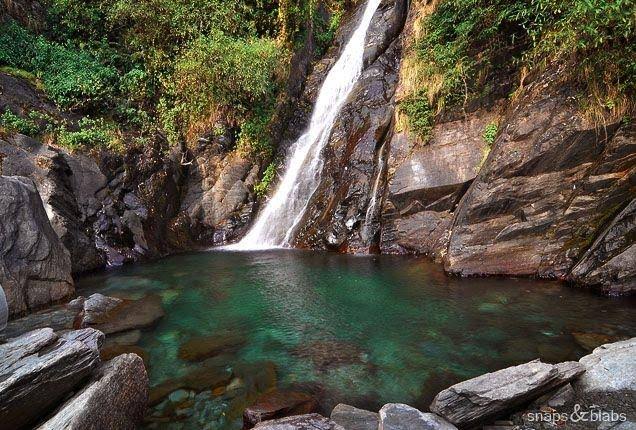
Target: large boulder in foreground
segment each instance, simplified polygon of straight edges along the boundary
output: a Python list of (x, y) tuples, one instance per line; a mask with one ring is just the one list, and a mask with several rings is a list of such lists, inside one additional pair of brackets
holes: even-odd
[(0, 176), (0, 283), (4, 288), (11, 317), (70, 297), (75, 292), (71, 275), (71, 264), (69, 255), (51, 226), (41, 199), (32, 181), (23, 177), (14, 177)]
[(613, 411), (626, 414), (629, 419), (636, 423), (636, 338), (604, 345), (597, 348), (590, 354), (581, 358), (580, 363), (586, 367), (586, 373), (573, 384), (577, 401), (588, 405), (595, 405), (604, 411)]
[(55, 416), (38, 428), (42, 430), (53, 430), (62, 429), (71, 430), (100, 429), (112, 429), (131, 430), (136, 428), (141, 422), (145, 413), (148, 394), (148, 379), (142, 359), (134, 354), (125, 354), (117, 357), (101, 366), (98, 370), (93, 380), (83, 389), (66, 403), (56, 412)]
[(430, 407), (431, 411), (445, 418), (458, 427), (471, 427), (500, 416), (504, 413), (533, 400), (543, 394), (566, 383), (579, 376), (586, 370), (582, 364), (575, 362), (566, 362), (555, 365), (543, 363), (536, 360), (520, 365), (511, 367), (477, 377), (457, 384), (440, 392), (433, 401)]
[(73, 391), (80, 387), (83, 383), (100, 364), (99, 349), (105, 335), (95, 330), (89, 329), (70, 332), (60, 337), (48, 328), (31, 332), (0, 345), (0, 430), (13, 430), (30, 427), (53, 409)]
[(309, 414), (305, 415), (293, 416), (280, 419), (267, 421), (260, 423), (253, 428), (263, 430), (345, 430), (344, 428), (331, 420), (318, 414)]
[(394, 404), (385, 404), (379, 412), (380, 418), (379, 430), (456, 430), (456, 427), (441, 417), (431, 413), (424, 413), (414, 408), (404, 404)]
[(345, 428), (347, 430), (377, 430), (379, 423), (379, 414), (372, 412), (356, 408), (355, 407), (343, 404), (338, 404), (332, 411), (331, 416), (331, 420)]

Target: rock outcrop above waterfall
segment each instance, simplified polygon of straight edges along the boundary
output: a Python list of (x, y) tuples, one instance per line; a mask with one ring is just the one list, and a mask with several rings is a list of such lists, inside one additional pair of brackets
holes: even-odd
[(44, 206), (32, 180), (17, 176), (0, 176), (0, 283), (5, 292), (10, 316), (16, 316), (68, 298), (74, 291), (73, 281), (71, 277), (71, 262), (68, 254), (62, 243), (50, 225)]

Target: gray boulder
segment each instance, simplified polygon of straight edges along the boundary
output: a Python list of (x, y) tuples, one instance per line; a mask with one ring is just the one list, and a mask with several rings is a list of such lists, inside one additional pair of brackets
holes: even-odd
[(511, 367), (477, 377), (457, 384), (439, 393), (432, 402), (430, 409), (447, 420), (459, 427), (471, 427), (497, 417), (511, 410), (535, 399), (547, 392), (563, 385), (585, 372), (585, 366), (576, 362), (567, 362), (556, 365), (547, 364), (536, 360), (520, 365)]
[(391, 403), (383, 406), (380, 411), (379, 415), (380, 417), (379, 430), (456, 430), (456, 427), (441, 417), (431, 413), (424, 413), (416, 409), (405, 404)]
[(343, 404), (338, 404), (333, 410), (331, 414), (331, 420), (340, 425), (346, 430), (377, 430), (379, 423), (379, 414)]
[(101, 332), (91, 329), (77, 331), (61, 336), (57, 335), (49, 328), (31, 332), (0, 345), (0, 430), (13, 430), (27, 427), (35, 423), (48, 413), (70, 393), (78, 388), (100, 364), (99, 349), (104, 337)]
[(586, 373), (573, 384), (577, 401), (589, 405), (596, 405), (605, 410), (611, 410), (628, 415), (629, 419), (636, 422), (636, 338), (604, 345), (597, 348), (590, 354), (581, 358), (580, 363), (586, 367)]
[(0, 176), (0, 283), (5, 290), (10, 317), (68, 298), (74, 291), (69, 255), (51, 226), (41, 199), (32, 181), (23, 177), (14, 177)]
[(307, 414), (287, 417), (279, 419), (261, 422), (254, 427), (255, 429), (264, 430), (345, 430), (344, 428), (331, 420), (318, 414)]
[(93, 380), (82, 390), (62, 406), (52, 418), (38, 428), (42, 430), (50, 430), (65, 429), (69, 430), (134, 429), (141, 423), (145, 412), (148, 395), (148, 379), (142, 359), (134, 354), (125, 354), (117, 357), (101, 366), (98, 370)]

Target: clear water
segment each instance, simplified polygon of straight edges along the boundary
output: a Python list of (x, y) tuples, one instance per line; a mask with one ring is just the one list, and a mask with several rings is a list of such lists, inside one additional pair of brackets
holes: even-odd
[(323, 163), (321, 153), (329, 138), (338, 114), (354, 87), (362, 71), (366, 34), (376, 10), (382, 0), (368, 0), (361, 20), (342, 52), (339, 58), (329, 72), (320, 90), (308, 129), (291, 147), (284, 174), (273, 195), (259, 215), (250, 230), (240, 242), (227, 248), (239, 250), (254, 250), (289, 246), (294, 234), (296, 225), (300, 220), (312, 195), (318, 186)]
[[(609, 299), (551, 282), (511, 279), (458, 279), (445, 276), (439, 267), (422, 259), (393, 256), (349, 256), (326, 253), (283, 250), (263, 252), (211, 252), (182, 255), (147, 264), (124, 267), (81, 279), (78, 286), (80, 294), (95, 292), (137, 299), (151, 292), (161, 295), (167, 315), (157, 326), (144, 332), (139, 345), (148, 352), (152, 385), (188, 373), (194, 366), (177, 358), (178, 346), (193, 336), (232, 332), (245, 340), (244, 347), (222, 357), (230, 368), (241, 363), (273, 362), (277, 369), (277, 387), (309, 390), (318, 396), (325, 414), (339, 401), (374, 410), (387, 402), (402, 402), (425, 409), (436, 392), (454, 383), (486, 372), (538, 358), (551, 362), (579, 358), (587, 352), (575, 342), (572, 332), (595, 333), (619, 337), (636, 336), (634, 299)], [(193, 428), (240, 429), (240, 409), (225, 396), (212, 396), (203, 403), (195, 405), (182, 420), (152, 425), (161, 428)]]

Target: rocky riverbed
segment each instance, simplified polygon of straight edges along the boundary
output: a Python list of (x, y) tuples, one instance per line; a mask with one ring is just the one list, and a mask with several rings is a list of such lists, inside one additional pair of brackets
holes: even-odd
[[(581, 429), (632, 428), (636, 423), (636, 365), (633, 359), (636, 353), (636, 337), (629, 340), (600, 346), (577, 362), (563, 362), (555, 365), (534, 361), (483, 375), (454, 385), (440, 392), (430, 405), (430, 412), (423, 412), (404, 404), (386, 404), (376, 413), (341, 404), (334, 408), (329, 419), (317, 414), (291, 416), (258, 423), (254, 428), (266, 430), (303, 429), (340, 430), (444, 430), (481, 428), (488, 430), (552, 429), (556, 428)], [(245, 412), (246, 429), (253, 423), (253, 408)], [(286, 410), (280, 407), (279, 414), (285, 414)]]
[[(55, 331), (49, 327), (30, 330), (29, 324), (11, 324), (0, 347), (0, 428), (10, 430), (35, 427), (43, 429), (132, 429), (140, 425), (145, 418), (147, 428), (155, 428), (165, 422), (175, 422), (172, 416), (181, 414), (214, 397), (225, 398), (233, 402), (243, 418), (243, 427), (274, 430), (314, 429), (351, 430), (441, 430), (482, 428), (487, 429), (550, 429), (564, 426), (569, 429), (630, 428), (636, 421), (636, 338), (603, 345), (579, 360), (550, 364), (535, 360), (486, 374), (452, 385), (437, 394), (425, 413), (405, 404), (386, 404), (376, 413), (341, 404), (335, 407), (328, 418), (317, 414), (321, 409), (318, 398), (309, 392), (276, 389), (276, 369), (267, 363), (227, 367), (222, 355), (227, 353), (228, 339), (216, 336), (196, 341), (196, 348), (184, 346), (188, 359), (199, 363), (196, 372), (149, 389), (144, 361), (139, 355), (120, 350), (108, 357), (108, 346), (133, 344), (137, 329), (156, 323), (162, 316), (161, 308), (151, 304), (143, 308), (140, 302), (129, 302), (96, 294), (86, 299), (80, 298), (47, 315), (59, 322)], [(46, 318), (31, 318), (31, 324), (42, 324)], [(215, 428), (214, 421), (202, 424), (202, 428)], [(26, 329), (26, 333), (10, 337)]]

